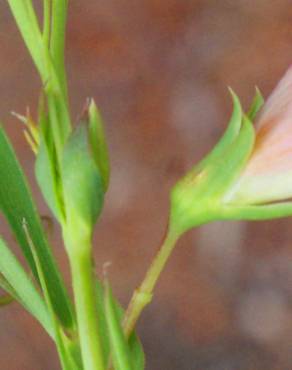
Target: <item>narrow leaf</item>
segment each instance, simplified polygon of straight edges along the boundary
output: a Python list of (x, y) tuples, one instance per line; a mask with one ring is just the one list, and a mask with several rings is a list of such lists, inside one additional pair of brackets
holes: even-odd
[(97, 307), (98, 321), (99, 337), (101, 338), (101, 342), (104, 355), (104, 358), (107, 359), (109, 358), (110, 350), (110, 343), (107, 326), (105, 310), (104, 301), (104, 289), (100, 281), (96, 279), (96, 297)]
[[(47, 309), (46, 305), (22, 266), (12, 252), (6, 245), (4, 241), (0, 237), (0, 272), (3, 276), (9, 285), (8, 292), (25, 307), (27, 311), (31, 313), (41, 324), (52, 338), (54, 337), (52, 325)], [(0, 284), (7, 291), (7, 284)]]
[(66, 350), (65, 340), (65, 336), (63, 335), (62, 328), (59, 323), (55, 314), (53, 304), (51, 297), (49, 293), (49, 288), (46, 281), (43, 268), (39, 259), (36, 248), (32, 240), (28, 230), (26, 221), (24, 218), (23, 223), (23, 228), (28, 242), (31, 249), (32, 253), (36, 266), (40, 283), (44, 296), (53, 327), (54, 333), (55, 342), (63, 370), (77, 370), (77, 367), (71, 367), (74, 365), (74, 361)]
[(23, 229), (21, 220), (26, 219), (30, 234), (37, 251), (38, 257), (44, 271), (44, 275), (49, 288), (49, 293), (52, 300), (55, 312), (58, 317), (64, 326), (70, 328), (73, 324), (73, 318), (69, 299), (55, 261), (53, 257), (40, 220), (31, 196), (27, 181), (17, 160), (12, 147), (3, 129), (0, 127), (0, 207), (17, 239), (24, 255), (36, 278), (38, 276), (34, 260)]
[(116, 310), (115, 304), (113, 299), (112, 292), (107, 284), (105, 294), (105, 304), (106, 318), (111, 346), (112, 356), (115, 370), (133, 370), (131, 363), (131, 354), (129, 350), (128, 344), (123, 332), (118, 314)]
[[(103, 349), (106, 359), (109, 359), (111, 348), (109, 335), (106, 318), (105, 303), (106, 297), (105, 290), (100, 281), (96, 280), (97, 307), (98, 316), (99, 320), (99, 325), (100, 337), (102, 341)], [(134, 331), (128, 340), (128, 348), (129, 348), (132, 367), (135, 370), (144, 370), (145, 366), (145, 357), (143, 349), (140, 341), (138, 337)], [(124, 315), (125, 311), (116, 299), (113, 296), (112, 299), (113, 303), (119, 322), (122, 322)]]

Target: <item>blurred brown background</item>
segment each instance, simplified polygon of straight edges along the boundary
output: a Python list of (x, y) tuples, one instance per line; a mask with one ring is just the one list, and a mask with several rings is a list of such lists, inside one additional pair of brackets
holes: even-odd
[[(87, 96), (94, 96), (103, 114), (111, 153), (112, 177), (104, 215), (96, 233), (95, 253), (99, 273), (105, 261), (113, 262), (109, 272), (115, 292), (125, 305), (128, 301), (132, 291), (141, 280), (161, 238), (167, 221), (169, 189), (183, 173), (212, 147), (224, 129), (231, 111), (231, 104), (226, 85), (233, 86), (247, 108), (256, 83), (266, 96), (292, 60), (292, 0), (204, 0), (71, 0), (68, 28), (67, 61), (72, 103), (72, 116), (77, 117)], [(147, 370), (292, 370), (292, 220), (251, 223), (215, 223), (188, 233), (180, 242), (157, 287), (154, 302), (144, 313), (138, 328), (147, 356)], [(34, 110), (40, 84), (4, 0), (0, 4), (0, 117), (5, 124), (38, 197), (42, 214), (49, 214), (43, 203), (33, 179), (33, 156), (24, 141), (20, 124), (10, 115), (10, 111), (24, 112), (27, 104)], [(58, 370), (59, 366), (54, 348), (38, 326), (16, 303), (0, 311), (0, 370)], [(59, 230), (56, 224), (52, 236), (56, 253), (68, 279), (67, 263), (59, 238)], [(13, 244), (13, 239), (1, 218), (0, 232)]]

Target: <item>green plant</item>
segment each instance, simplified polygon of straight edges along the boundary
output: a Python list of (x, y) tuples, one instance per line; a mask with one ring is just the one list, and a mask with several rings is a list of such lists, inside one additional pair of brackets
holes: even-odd
[[(71, 122), (64, 59), (65, 30), (68, 0), (43, 0), (43, 18), (41, 23), (35, 12), (32, 0), (7, 0), (21, 34), (41, 79), (42, 87), (37, 118), (16, 115), (26, 126), (25, 136), (36, 156), (35, 173), (42, 194), (60, 226), (71, 269), (74, 305), (71, 300), (64, 284), (61, 272), (55, 260), (27, 181), (8, 138), (1, 127), (0, 132), (0, 209), (7, 220), (30, 269), (26, 271), (11, 251), (4, 240), (0, 238), (0, 286), (9, 294), (0, 298), (0, 304), (6, 305), (13, 299), (17, 301), (37, 319), (55, 343), (62, 368), (66, 370), (101, 370), (105, 369), (126, 370), (144, 370), (144, 356), (141, 344), (134, 331), (136, 322), (145, 306), (151, 302), (155, 285), (179, 237), (189, 229), (217, 219), (265, 219), (292, 215), (292, 203), (283, 201), (292, 196), (291, 171), (287, 158), (283, 153), (283, 141), (279, 133), (292, 102), (287, 97), (287, 80), (291, 80), (291, 69), (264, 108), (255, 127), (251, 124), (264, 101), (258, 90), (249, 112), (244, 114), (237, 96), (231, 91), (234, 107), (233, 114), (225, 134), (209, 155), (185, 176), (172, 190), (169, 223), (166, 236), (141, 285), (134, 293), (128, 308), (125, 312), (113, 296), (108, 280), (95, 277), (92, 253), (92, 233), (102, 211), (104, 198), (108, 189), (110, 173), (109, 159), (101, 117), (93, 100), (89, 100), (77, 126), (73, 127)], [(271, 149), (277, 159), (274, 164), (257, 173), (267, 154)], [(279, 164), (288, 163), (284, 169)], [(273, 125), (266, 126), (272, 120)]]

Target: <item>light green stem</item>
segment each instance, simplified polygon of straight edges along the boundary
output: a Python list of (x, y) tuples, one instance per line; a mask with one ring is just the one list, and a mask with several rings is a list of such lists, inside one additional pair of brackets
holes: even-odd
[(69, 257), (71, 269), (74, 295), (77, 318), (78, 329), (84, 370), (104, 370), (104, 362), (102, 349), (98, 329), (98, 321), (96, 309), (96, 303), (94, 279), (93, 267), (90, 242), (84, 241), (89, 245), (82, 245), (82, 249), (73, 242), (67, 243), (67, 249), (69, 253)]
[(52, 21), (51, 44), (51, 54), (53, 59), (60, 84), (62, 86), (64, 97), (67, 102), (67, 87), (65, 65), (64, 60), (65, 40), (66, 24), (67, 16), (68, 0), (52, 0)]
[(43, 11), (43, 32), (44, 44), (47, 50), (50, 46), (50, 34), (51, 28), (50, 30), (51, 22), (51, 0), (44, 0)]
[(123, 322), (123, 326), (124, 332), (126, 337), (129, 337), (132, 332), (139, 317), (143, 309), (151, 302), (154, 288), (161, 273), (166, 264), (166, 263), (172, 252), (179, 237), (178, 234), (168, 231), (158, 252), (151, 264), (142, 283), (139, 288), (135, 290), (125, 314)]

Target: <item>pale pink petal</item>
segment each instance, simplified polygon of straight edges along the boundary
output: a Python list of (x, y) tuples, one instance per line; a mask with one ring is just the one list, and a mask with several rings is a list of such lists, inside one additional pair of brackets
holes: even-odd
[(254, 149), (246, 167), (236, 183), (235, 183), (230, 192), (226, 195), (226, 199), (238, 202), (258, 203), (275, 201), (286, 199), (292, 197), (292, 67), (290, 67), (269, 98), (260, 114), (255, 126), (256, 130), (256, 139)]
[(265, 103), (263, 108), (260, 113), (258, 121), (256, 124), (257, 128), (260, 128), (272, 120), (272, 121), (277, 118), (283, 114), (287, 113), (287, 111), (292, 110), (292, 64), (277, 85)]

